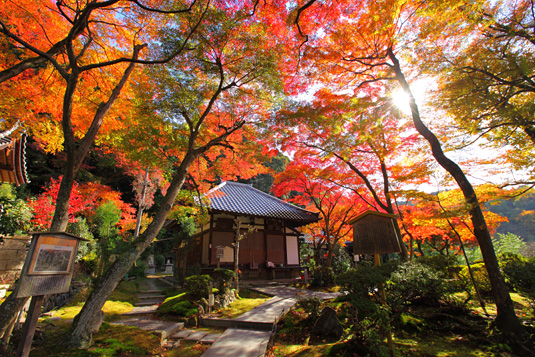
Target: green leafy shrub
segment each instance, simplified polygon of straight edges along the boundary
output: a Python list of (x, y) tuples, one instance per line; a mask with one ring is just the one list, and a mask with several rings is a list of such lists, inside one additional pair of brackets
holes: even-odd
[(412, 303), (431, 304), (436, 304), (445, 294), (444, 280), (438, 272), (428, 266), (415, 262), (401, 264), (398, 269), (393, 272), (388, 283), (387, 295), (387, 299), (393, 308), (398, 308), (404, 305)]
[(374, 315), (378, 312), (381, 299), (379, 292), (379, 288), (381, 284), (385, 284), (394, 270), (395, 270), (399, 263), (396, 261), (391, 261), (380, 266), (372, 266), (364, 265), (360, 266), (356, 269), (351, 269), (344, 273), (337, 276), (336, 283), (342, 287), (342, 290), (349, 291), (347, 297), (344, 297), (354, 308), (358, 316), (362, 319)]
[(532, 299), (535, 299), (535, 258), (528, 259), (516, 254), (503, 254), (499, 259), (502, 270), (510, 286), (517, 292), (527, 296)]
[(166, 260), (164, 255), (160, 254), (158, 254), (154, 256), (154, 260), (155, 266), (159, 269), (164, 269), (165, 267)]
[[(492, 243), (497, 256), (500, 256), (506, 254), (516, 254), (521, 255), (526, 252), (528, 246), (526, 242), (520, 237), (512, 233), (508, 233), (504, 234), (498, 233), (496, 236), (492, 237)], [(476, 262), (482, 260), (482, 255), (479, 246), (477, 246), (472, 249), (469, 249), (467, 252), (470, 262)]]
[(335, 285), (335, 275), (333, 269), (330, 267), (324, 267), (320, 266), (313, 269), (312, 274), (311, 283), (310, 283), (312, 287), (331, 287)]
[[(479, 291), (482, 295), (489, 296), (493, 293), (492, 292), (488, 274), (485, 266), (483, 262), (479, 262), (471, 265), (472, 272)], [(459, 278), (468, 284), (466, 286), (472, 286), (467, 265), (459, 273)]]
[(219, 268), (221, 269), (214, 269), (213, 273), (213, 277), (214, 279), (218, 284), (218, 290), (222, 293), (228, 291), (230, 288), (231, 282), (235, 277), (235, 272), (232, 270), (227, 269), (223, 269)]
[(345, 272), (351, 268), (351, 258), (344, 245), (337, 244), (334, 250), (334, 254), (332, 264), (333, 269), (337, 275), (338, 274)]
[(32, 217), (32, 208), (23, 199), (17, 198), (16, 191), (12, 184), (4, 183), (0, 183), (0, 234), (18, 234), (32, 230), (32, 225), (31, 221)]
[(456, 278), (458, 273), (462, 268), (458, 263), (458, 257), (454, 255), (434, 255), (432, 256), (422, 256), (417, 259), (416, 262), (422, 264), (431, 268), (441, 273), (444, 277), (451, 278)]
[(138, 261), (135, 266), (132, 267), (129, 272), (128, 275), (131, 276), (138, 278), (142, 278), (146, 276), (145, 271), (147, 269), (147, 265), (146, 263), (142, 261)]
[(342, 289), (348, 291), (347, 295), (337, 299), (338, 302), (344, 301), (343, 305), (345, 310), (343, 315), (350, 323), (352, 327), (353, 338), (348, 343), (348, 347), (352, 353), (356, 352), (360, 355), (387, 356), (388, 354), (383, 342), (386, 337), (384, 334), (384, 327), (388, 323), (390, 316), (390, 309), (386, 306), (382, 305), (381, 291), (380, 287), (386, 283), (392, 273), (399, 265), (399, 261), (390, 261), (380, 266), (361, 265), (356, 269), (351, 269), (344, 273), (337, 276), (336, 283), (342, 287)]
[(396, 261), (391, 261), (380, 266), (370, 266), (362, 265), (355, 269), (351, 269), (346, 272), (341, 274), (336, 277), (336, 283), (351, 294), (365, 295), (366, 296), (371, 292), (377, 289), (380, 284), (386, 283), (386, 282), (392, 273), (397, 267), (399, 263)]
[(301, 308), (308, 314), (310, 318), (314, 321), (320, 316), (322, 304), (322, 300), (320, 298), (316, 297), (311, 297), (307, 298), (304, 298), (299, 300), (297, 304), (297, 306)]
[(189, 295), (197, 299), (207, 298), (211, 292), (210, 285), (214, 280), (208, 275), (193, 275), (185, 279), (185, 287)]
[(198, 313), (198, 310), (194, 303), (187, 299), (186, 293), (183, 293), (167, 298), (158, 308), (156, 312), (159, 315), (172, 315), (187, 318), (192, 316)]

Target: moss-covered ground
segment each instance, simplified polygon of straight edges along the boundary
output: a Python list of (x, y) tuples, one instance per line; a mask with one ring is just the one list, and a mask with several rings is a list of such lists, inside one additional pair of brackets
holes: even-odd
[[(477, 302), (471, 301), (465, 306), (446, 304), (438, 306), (414, 306), (396, 317), (392, 322), (394, 356), (494, 356), (517, 356), (501, 337), (499, 333), (493, 326), (496, 311), (495, 306), (490, 299), (485, 302), (489, 316), (485, 315)], [(281, 320), (272, 347), (269, 352), (270, 356), (361, 356), (364, 349), (357, 343), (351, 327), (346, 327), (344, 335), (340, 340), (324, 339), (312, 335), (313, 323), (306, 312), (299, 308), (292, 311)], [(513, 292), (512, 297), (519, 317), (531, 332), (535, 332), (533, 310), (528, 300)], [(338, 311), (338, 316), (343, 315), (344, 304), (332, 301), (327, 303)], [(386, 340), (383, 340), (384, 352), (386, 348)]]
[[(159, 337), (152, 333), (133, 327), (109, 324), (121, 314), (132, 310), (135, 303), (137, 290), (142, 280), (129, 282), (122, 282), (112, 294), (103, 307), (105, 323), (95, 335), (92, 347), (86, 350), (70, 349), (61, 341), (66, 341), (72, 318), (80, 311), (90, 292), (84, 289), (66, 305), (53, 311), (40, 320), (35, 336), (31, 356), (41, 357), (61, 356), (200, 356), (210, 346), (189, 341), (182, 341), (179, 349), (165, 350), (160, 346)], [(266, 301), (270, 297), (248, 290), (242, 290), (240, 299), (235, 301), (230, 308), (224, 310), (227, 316), (236, 316)], [(166, 300), (166, 308), (162, 309), (161, 317), (174, 321), (183, 311), (184, 305), (190, 303), (183, 292), (174, 292)], [(13, 355), (18, 343), (18, 336), (13, 336), (11, 343), (11, 355)], [(224, 331), (211, 328), (195, 328), (199, 330), (205, 330), (210, 333)]]

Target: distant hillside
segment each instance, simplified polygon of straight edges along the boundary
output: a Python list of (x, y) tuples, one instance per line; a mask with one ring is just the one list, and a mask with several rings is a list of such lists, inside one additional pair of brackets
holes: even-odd
[(509, 222), (502, 223), (497, 232), (500, 233), (505, 233), (509, 232), (519, 236), (526, 241), (531, 241), (535, 242), (535, 193), (530, 193), (514, 199), (504, 200), (497, 201), (487, 206), (489, 210), (500, 215), (508, 218)]

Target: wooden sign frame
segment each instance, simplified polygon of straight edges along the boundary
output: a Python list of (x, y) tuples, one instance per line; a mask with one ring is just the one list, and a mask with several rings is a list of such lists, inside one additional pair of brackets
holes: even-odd
[(39, 235), (33, 252), (28, 271), (29, 276), (30, 275), (70, 274), (72, 266), (74, 261), (79, 239), (67, 237), (62, 237), (60, 238), (55, 236)]
[(40, 295), (46, 295), (67, 292), (69, 288), (74, 268), (74, 264), (78, 248), (80, 241), (87, 241), (86, 239), (62, 232), (55, 233), (51, 232), (45, 232), (41, 233), (32, 233), (32, 239), (15, 293), (18, 298)]
[(23, 331), (16, 355), (18, 357), (28, 357), (30, 351), (42, 304), (45, 295), (68, 292), (73, 274), (74, 268), (74, 262), (80, 241), (88, 241), (86, 239), (62, 232), (44, 232), (42, 233), (32, 233), (32, 239), (14, 296), (18, 298), (32, 297), (27, 318), (23, 327)]

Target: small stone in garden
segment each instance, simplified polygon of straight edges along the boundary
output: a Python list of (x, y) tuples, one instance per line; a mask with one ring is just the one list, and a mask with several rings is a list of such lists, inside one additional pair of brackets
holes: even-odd
[(325, 337), (333, 337), (340, 338), (343, 333), (343, 328), (340, 322), (337, 317), (335, 310), (329, 307), (325, 307), (322, 312), (320, 316), (316, 322), (313, 328), (313, 333), (318, 336)]

